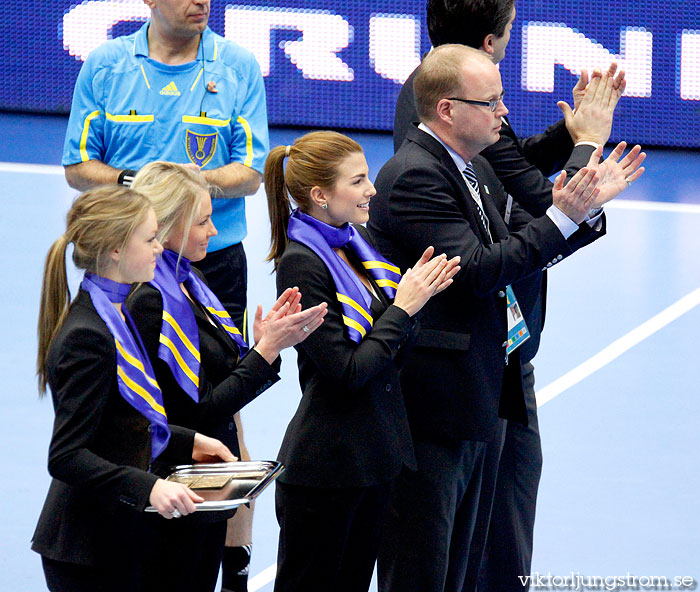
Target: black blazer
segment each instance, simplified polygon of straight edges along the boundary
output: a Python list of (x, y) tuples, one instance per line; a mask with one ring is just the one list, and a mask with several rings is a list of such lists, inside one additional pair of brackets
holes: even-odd
[[(113, 561), (113, 557), (104, 555), (121, 533), (133, 534), (132, 543), (136, 545), (145, 519), (141, 512), (148, 503), (151, 490), (158, 477), (148, 472), (151, 454), (151, 436), (149, 421), (125, 401), (118, 391), (116, 372), (116, 350), (114, 337), (96, 311), (87, 292), (80, 290), (61, 328), (51, 344), (47, 360), (48, 380), (55, 410), (54, 429), (49, 452), (49, 471), (53, 479), (33, 539), (32, 549), (51, 559), (86, 565), (98, 565)], [(171, 425), (171, 441), (161, 456), (164, 462), (174, 463), (191, 462), (194, 431)]]
[[(328, 312), (322, 325), (297, 347), (299, 374), (302, 396), (300, 404), (286, 431), (278, 458), (287, 468), (279, 479), (286, 483), (316, 487), (360, 487), (374, 485), (395, 478), (404, 464), (415, 470), (415, 460), (399, 378), (399, 352), (409, 345), (414, 322), (402, 309), (389, 305), (378, 286), (374, 286), (381, 299), (373, 298), (371, 309), (374, 322), (372, 329), (358, 345), (347, 338), (332, 276), (322, 260), (311, 249), (291, 240), (277, 265), (277, 289), (280, 294), (288, 287), (298, 286), (302, 294), (302, 307), (308, 308), (323, 302), (328, 302)], [(358, 227), (365, 238), (367, 231)]]
[(195, 402), (178, 384), (166, 362), (158, 357), (159, 341), (162, 322), (163, 302), (160, 292), (148, 283), (135, 289), (127, 300), (127, 305), (142, 338), (163, 393), (164, 403), (169, 421), (222, 440), (236, 456), (240, 456), (236, 427), (232, 416), (278, 380), (279, 362), (273, 367), (252, 348), (239, 364), (237, 348), (219, 324), (212, 324), (201, 306), (188, 300), (196, 320), (200, 340), (199, 403)]
[[(546, 177), (565, 169), (569, 178), (586, 165), (595, 148), (587, 145), (574, 146), (563, 119), (552, 125), (543, 132), (522, 140), (518, 138), (511, 126), (508, 118), (503, 118), (499, 141), (480, 152), (489, 163), (507, 192), (527, 211), (534, 216), (542, 216), (552, 204), (552, 182)], [(417, 69), (411, 75), (402, 87), (397, 101), (394, 124), (394, 151), (398, 151), (412, 123), (418, 120), (415, 104), (413, 84)]]
[[(513, 284), (513, 288), (527, 325), (531, 338), (519, 347), (521, 363), (530, 362), (537, 354), (546, 316), (546, 294), (547, 272), (543, 270), (534, 273)], [(582, 225), (580, 229), (567, 240), (576, 250), (606, 235), (606, 218), (604, 214), (601, 218), (601, 227), (593, 233)], [(508, 226), (510, 231), (521, 228), (531, 221), (533, 217), (521, 207), (511, 211), (511, 217)], [(500, 192), (492, 194), (494, 202), (502, 218), (505, 214), (507, 201), (505, 194)]]
[[(503, 188), (486, 160), (477, 156), (472, 161), (481, 185), (481, 193), (494, 241), (490, 244), (464, 180), (449, 154), (439, 142), (413, 126), (402, 147), (379, 172), (376, 182), (377, 194), (373, 199), (369, 228), (381, 252), (403, 269), (411, 265), (429, 244), (450, 257), (460, 254), (462, 268), (451, 287), (428, 302), (420, 317), (421, 327), (414, 350), (409, 355), (401, 378), (412, 429), (415, 434), (444, 439), (489, 441), (494, 437), (498, 416), (526, 423), (518, 349), (511, 357), (507, 366), (504, 346), (507, 335), (505, 288), (565, 258), (590, 238), (593, 231), (585, 225), (567, 241), (547, 216), (532, 219), (510, 233), (496, 207), (492, 196), (505, 200)], [(513, 205), (513, 219), (524, 222), (517, 203)]]

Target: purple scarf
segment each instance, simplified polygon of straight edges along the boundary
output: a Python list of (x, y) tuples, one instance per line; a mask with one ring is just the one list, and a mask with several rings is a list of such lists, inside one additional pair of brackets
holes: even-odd
[(350, 339), (358, 344), (372, 328), (373, 320), (371, 313), (371, 296), (354, 271), (338, 255), (333, 249), (347, 247), (356, 255), (367, 272), (374, 280), (389, 300), (393, 300), (401, 275), (399, 269), (384, 258), (361, 236), (357, 230), (348, 224), (338, 228), (327, 224), (295, 208), (290, 217), (287, 234), (289, 238), (310, 248), (323, 260), (335, 282), (337, 299), (341, 303), (343, 311), (343, 320)]
[(241, 358), (247, 353), (248, 347), (241, 334), (216, 296), (192, 270), (190, 261), (169, 250), (164, 250), (155, 270), (154, 280), (149, 283), (161, 292), (163, 303), (163, 318), (158, 356), (167, 363), (179, 385), (195, 402), (199, 402), (199, 373), (201, 362), (199, 347), (199, 334), (194, 313), (186, 296), (179, 285), (184, 284), (193, 299), (202, 304), (225, 331), (235, 344)]
[(138, 333), (135, 328), (126, 308), (122, 306), (122, 312), (128, 321), (126, 323), (112, 303), (123, 303), (131, 288), (131, 284), (121, 284), (97, 275), (86, 273), (80, 286), (90, 295), (94, 307), (114, 337), (117, 351), (117, 379), (119, 392), (127, 402), (150, 421), (152, 442), (151, 451), (152, 460), (158, 457), (167, 446), (170, 434), (161, 391), (155, 379), (153, 370)]

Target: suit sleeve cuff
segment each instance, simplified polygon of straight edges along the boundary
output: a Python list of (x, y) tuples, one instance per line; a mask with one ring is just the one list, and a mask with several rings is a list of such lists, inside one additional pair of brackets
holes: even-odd
[(585, 221), (589, 227), (596, 231), (600, 231), (602, 226), (602, 222), (603, 206), (590, 210), (590, 211)]
[(262, 390), (265, 390), (280, 380), (279, 372), (281, 367), (281, 355), (271, 364), (270, 364), (261, 356), (257, 350), (251, 348), (241, 362), (241, 365), (245, 364), (253, 375), (258, 377), (259, 381), (262, 385)]
[(191, 463), (194, 444), (195, 431), (186, 427), (170, 424), (171, 437), (167, 447), (162, 456), (170, 462), (176, 464)]

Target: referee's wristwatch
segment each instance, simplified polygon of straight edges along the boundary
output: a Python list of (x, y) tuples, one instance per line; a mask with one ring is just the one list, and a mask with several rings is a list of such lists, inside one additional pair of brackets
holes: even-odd
[(117, 183), (127, 187), (131, 187), (134, 178), (137, 172), (136, 170), (129, 169), (125, 169), (120, 172), (118, 178)]

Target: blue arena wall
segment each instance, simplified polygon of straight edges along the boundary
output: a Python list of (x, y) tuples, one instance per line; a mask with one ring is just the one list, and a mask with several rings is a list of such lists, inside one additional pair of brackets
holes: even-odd
[[(519, 0), (511, 41), (501, 68), (508, 107), (512, 110), (514, 123), (521, 136), (535, 133), (559, 117), (556, 100), (570, 100), (570, 91), (581, 68), (605, 67), (615, 58), (627, 71), (628, 88), (617, 113), (612, 139), (661, 146), (700, 147), (700, 4), (683, 0), (608, 1), (604, 0)], [(265, 76), (271, 125), (377, 130), (391, 130), (395, 101), (402, 83), (430, 47), (425, 27), (425, 0), (257, 0), (228, 4), (213, 0), (210, 24), (215, 31), (249, 48), (256, 55)], [(0, 82), (0, 110), (60, 113), (69, 112), (73, 85), (82, 62), (92, 48), (107, 39), (133, 32), (149, 14), (142, 0), (87, 0), (79, 4), (56, 0), (26, 0), (1, 5), (3, 38), (0, 56), (5, 74)]]

